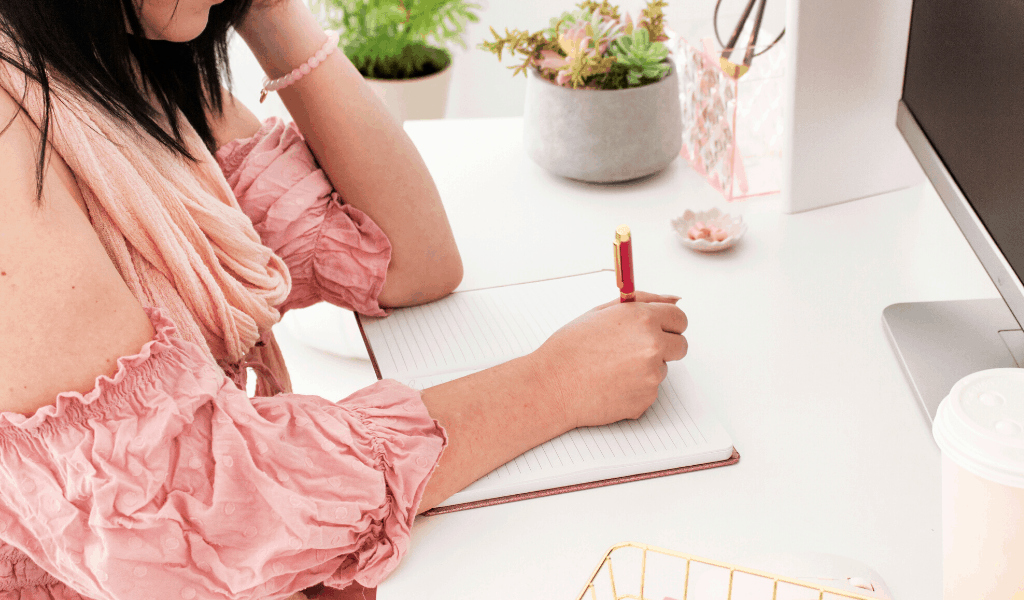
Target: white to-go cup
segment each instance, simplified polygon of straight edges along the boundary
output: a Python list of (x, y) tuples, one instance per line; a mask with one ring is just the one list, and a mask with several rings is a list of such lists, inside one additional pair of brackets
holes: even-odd
[(992, 369), (971, 374), (958, 382), (939, 406), (933, 425), (933, 435), (942, 452), (943, 600), (1024, 600), (1024, 369)]

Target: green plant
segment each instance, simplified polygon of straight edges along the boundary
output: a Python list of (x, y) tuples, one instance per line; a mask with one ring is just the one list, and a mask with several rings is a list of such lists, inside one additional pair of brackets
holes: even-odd
[(521, 62), (510, 67), (516, 75), (532, 68), (557, 85), (597, 89), (620, 89), (650, 84), (662, 79), (670, 70), (667, 47), (662, 43), (665, 39), (664, 16), (665, 0), (648, 0), (645, 8), (635, 20), (628, 13), (621, 15), (618, 7), (607, 1), (586, 0), (577, 5), (579, 9), (551, 19), (549, 28), (535, 33), (506, 28), (504, 37), (491, 28), (495, 40), (483, 42), (480, 47), (497, 55), (500, 62), (504, 52), (522, 58)]
[(630, 86), (639, 86), (646, 82), (658, 81), (668, 72), (670, 67), (665, 61), (668, 55), (668, 50), (662, 43), (650, 41), (650, 31), (641, 27), (636, 27), (631, 35), (622, 35), (613, 45), (612, 54), (616, 59), (616, 64), (626, 68), (626, 75)]
[(453, 43), (464, 46), (463, 33), (467, 23), (479, 21), (476, 12), (480, 5), (462, 0), (312, 0), (330, 27), (340, 30), (339, 45), (360, 72), (367, 77), (381, 79), (402, 79), (426, 76), (441, 71), (450, 64), (451, 56), (446, 47)]

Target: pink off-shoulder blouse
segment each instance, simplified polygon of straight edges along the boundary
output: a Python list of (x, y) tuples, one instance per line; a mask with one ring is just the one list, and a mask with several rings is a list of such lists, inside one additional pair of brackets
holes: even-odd
[[(251, 599), (281, 598), (320, 584), (339, 590), (353, 583), (373, 588), (394, 568), (408, 547), (411, 524), (428, 480), (446, 443), (445, 432), (424, 408), (419, 392), (390, 380), (381, 381), (335, 403), (319, 397), (293, 394), (251, 399), (206, 358), (200, 347), (176, 337), (173, 324), (156, 308), (146, 308), (157, 334), (137, 354), (120, 358), (113, 378), (99, 377), (89, 394), (65, 393), (31, 416), (0, 412), (0, 600), (125, 600), (214, 598)], [(229, 143), (216, 155), (244, 211), (252, 219), (265, 244), (283, 257), (292, 271), (294, 288), (282, 309), (302, 307), (323, 299), (368, 314), (384, 314), (377, 303), (391, 251), (384, 233), (362, 212), (341, 204), (295, 127), (272, 119), (253, 138)]]

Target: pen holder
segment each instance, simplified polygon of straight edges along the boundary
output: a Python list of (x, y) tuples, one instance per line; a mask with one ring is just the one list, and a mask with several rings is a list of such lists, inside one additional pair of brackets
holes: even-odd
[[(683, 146), (680, 154), (728, 201), (780, 193), (783, 137), (783, 109), (782, 104), (785, 64), (784, 40), (754, 58), (746, 71), (738, 64), (720, 60), (721, 52), (708, 38), (697, 46), (678, 36), (670, 41), (680, 78), (680, 87), (683, 123)], [(737, 48), (732, 58), (742, 63), (744, 48)]]

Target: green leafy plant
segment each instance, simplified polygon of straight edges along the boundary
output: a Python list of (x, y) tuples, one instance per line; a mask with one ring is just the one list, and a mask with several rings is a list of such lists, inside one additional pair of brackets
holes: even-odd
[(661, 43), (651, 41), (649, 30), (639, 27), (634, 29), (632, 35), (625, 35), (616, 40), (611, 53), (616, 59), (616, 64), (626, 67), (627, 80), (630, 86), (640, 86), (646, 81), (652, 82), (659, 80), (667, 74), (670, 68), (665, 61), (668, 55), (668, 49)]
[(454, 43), (465, 47), (463, 35), (467, 23), (478, 21), (477, 12), (481, 5), (463, 0), (311, 0), (330, 27), (340, 29), (339, 45), (360, 72), (366, 77), (380, 79), (403, 79), (427, 76), (445, 69), (452, 62), (447, 47)]
[(492, 28), (493, 41), (484, 41), (479, 47), (496, 54), (500, 62), (504, 52), (521, 59), (519, 63), (508, 67), (518, 74), (533, 68), (544, 77), (559, 85), (576, 88), (603, 89), (620, 89), (645, 85), (661, 80), (670, 70), (667, 47), (662, 43), (665, 39), (664, 16), (665, 0), (648, 0), (646, 7), (635, 20), (629, 13), (622, 15), (618, 7), (607, 1), (586, 0), (577, 5), (578, 9), (551, 19), (549, 28), (535, 33), (506, 28), (504, 37)]

